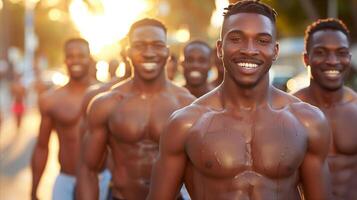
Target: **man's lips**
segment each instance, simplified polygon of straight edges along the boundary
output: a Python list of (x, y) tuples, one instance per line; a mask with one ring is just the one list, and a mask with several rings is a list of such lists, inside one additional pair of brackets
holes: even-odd
[(324, 75), (325, 75), (329, 78), (336, 78), (340, 77), (341, 73), (339, 70), (325, 70), (323, 71)]
[(143, 68), (148, 71), (152, 71), (156, 69), (157, 67), (157, 63), (142, 63)]
[(195, 78), (201, 78), (202, 76), (202, 74), (198, 71), (191, 71), (189, 74), (190, 77)]
[(76, 65), (72, 65), (71, 67), (71, 71), (75, 72), (79, 72), (82, 71), (82, 66), (77, 64)]

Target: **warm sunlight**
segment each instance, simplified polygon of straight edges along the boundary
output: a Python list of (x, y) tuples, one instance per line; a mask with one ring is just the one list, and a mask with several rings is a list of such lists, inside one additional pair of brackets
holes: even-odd
[(86, 3), (81, 0), (73, 0), (70, 6), (70, 15), (79, 31), (82, 37), (83, 37), (89, 41), (91, 50), (94, 55), (101, 58), (113, 56), (114, 55), (107, 55), (114, 51), (109, 52), (104, 50), (104, 48), (116, 48), (115, 52), (118, 52), (119, 44), (119, 40), (125, 36), (131, 24), (136, 20), (141, 17), (145, 11), (149, 8), (149, 4), (147, 0), (132, 0), (128, 1), (118, 0), (103, 0), (95, 3), (95, 4), (90, 1)]

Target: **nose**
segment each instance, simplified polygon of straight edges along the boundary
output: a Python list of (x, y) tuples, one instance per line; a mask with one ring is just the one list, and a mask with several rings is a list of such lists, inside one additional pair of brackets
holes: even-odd
[(246, 42), (247, 43), (244, 47), (243, 45), (240, 51), (241, 53), (246, 55), (249, 56), (253, 56), (258, 54), (258, 50), (256, 48), (253, 40), (251, 39)]
[(143, 56), (146, 58), (151, 58), (155, 56), (155, 52), (152, 46), (151, 45), (147, 45), (144, 51), (143, 52)]
[(330, 52), (327, 57), (326, 62), (327, 64), (331, 65), (335, 65), (339, 63), (339, 59), (338, 58), (334, 52)]

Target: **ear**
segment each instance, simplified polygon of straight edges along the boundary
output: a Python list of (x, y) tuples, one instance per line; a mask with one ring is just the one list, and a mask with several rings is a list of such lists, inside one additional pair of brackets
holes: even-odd
[(274, 61), (276, 61), (279, 54), (279, 44), (277, 41), (274, 47), (274, 55), (272, 59)]
[(187, 68), (186, 67), (186, 65), (183, 59), (180, 63), (183, 69)]
[(221, 40), (217, 40), (216, 44), (217, 50), (217, 56), (221, 59), (223, 57), (222, 50), (222, 41)]
[(305, 65), (305, 67), (309, 66), (310, 65), (309, 62), (309, 57), (307, 52), (304, 52), (302, 55), (303, 61)]

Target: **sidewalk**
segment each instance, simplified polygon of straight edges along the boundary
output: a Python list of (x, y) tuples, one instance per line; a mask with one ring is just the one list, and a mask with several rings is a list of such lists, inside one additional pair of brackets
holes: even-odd
[[(40, 117), (37, 109), (28, 109), (25, 114), (22, 125), (17, 135), (15, 121), (12, 117), (3, 119), (4, 120), (0, 131), (0, 199), (5, 200), (16, 200), (21, 199), (25, 200), (30, 199), (31, 181), (32, 178), (31, 173), (30, 162), (34, 145), (35, 145), (39, 127)], [(40, 200), (51, 200), (52, 188), (56, 176), (59, 170), (59, 166), (57, 161), (58, 147), (58, 143), (57, 136), (53, 133), (50, 139), (49, 147), (50, 149), (46, 168), (42, 177), (37, 194)]]

